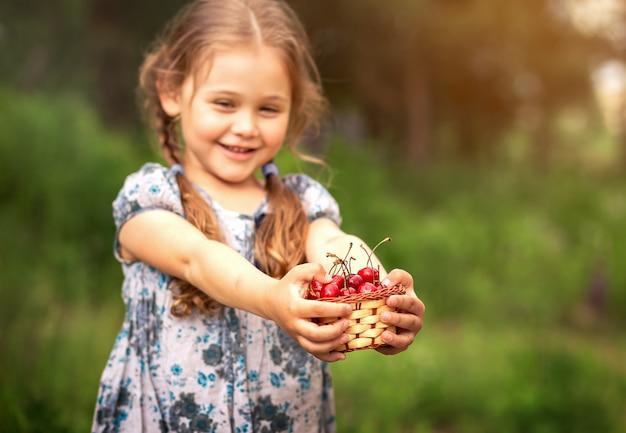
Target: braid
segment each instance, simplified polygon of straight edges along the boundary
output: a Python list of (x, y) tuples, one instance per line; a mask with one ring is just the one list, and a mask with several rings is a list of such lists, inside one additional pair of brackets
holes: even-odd
[[(182, 174), (177, 174), (176, 178), (179, 188), (181, 200), (187, 220), (204, 233), (207, 238), (221, 242), (225, 241), (213, 211), (188, 178)], [(173, 278), (170, 284), (173, 300), (171, 312), (174, 316), (183, 317), (191, 314), (195, 305), (201, 312), (213, 312), (219, 310), (220, 305), (212, 299), (205, 293), (184, 280)], [(165, 158), (171, 164), (180, 162), (181, 149), (177, 139), (176, 128), (176, 119), (166, 114), (160, 104), (156, 104), (156, 127), (160, 144)]]
[(159, 102), (155, 106), (156, 129), (159, 137), (159, 142), (165, 158), (170, 165), (180, 161), (181, 150), (177, 140), (176, 125), (176, 119), (166, 114), (161, 106)]
[[(179, 187), (182, 204), (187, 220), (204, 233), (207, 238), (220, 242), (224, 242), (223, 234), (220, 229), (214, 213), (211, 208), (192, 183), (184, 174), (177, 174), (177, 182)], [(200, 290), (186, 281), (179, 279), (173, 279), (170, 285), (173, 295), (173, 303), (171, 308), (171, 312), (174, 316), (183, 317), (190, 314), (195, 306), (202, 312), (209, 313), (217, 311), (222, 307), (204, 292)]]
[(270, 174), (266, 180), (266, 187), (270, 212), (266, 215), (257, 231), (255, 245), (255, 257), (260, 268), (269, 275), (276, 278), (283, 277), (292, 267), (305, 262), (305, 244), (308, 226), (308, 221), (299, 199), (293, 191), (286, 187), (277, 174)]
[(220, 229), (213, 211), (211, 207), (192, 183), (185, 175), (179, 174), (177, 178), (183, 206), (187, 220), (204, 233), (207, 238), (220, 242), (224, 242), (224, 237)]

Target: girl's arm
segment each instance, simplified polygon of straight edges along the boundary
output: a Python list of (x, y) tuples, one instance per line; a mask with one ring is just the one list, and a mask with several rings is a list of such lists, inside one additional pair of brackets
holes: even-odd
[[(383, 312), (380, 318), (383, 323), (397, 326), (397, 334), (386, 331), (382, 333), (381, 337), (388, 345), (377, 349), (380, 353), (389, 354), (394, 354), (404, 351), (413, 343), (415, 336), (422, 328), (425, 309), (423, 302), (416, 296), (413, 285), (413, 277), (407, 272), (400, 269), (394, 269), (388, 275), (376, 256), (371, 255), (372, 263), (374, 267), (380, 266), (380, 277), (384, 285), (390, 286), (401, 284), (408, 292), (404, 295), (393, 295), (388, 298), (387, 305), (397, 308), (397, 312)], [(370, 250), (359, 237), (344, 233), (334, 222), (328, 219), (323, 218), (313, 221), (310, 225), (306, 252), (308, 261), (322, 264), (328, 272), (332, 266), (333, 259), (327, 257), (328, 251), (344, 259), (352, 242), (352, 247), (349, 256), (356, 258), (351, 263), (351, 269), (357, 270), (367, 265), (367, 255), (360, 245), (364, 246), (369, 254)]]
[[(328, 272), (332, 266), (334, 258), (327, 257), (327, 253), (332, 253), (343, 259), (350, 249), (349, 257), (353, 257), (356, 259), (351, 261), (351, 269), (357, 270), (368, 265), (367, 260), (367, 254), (371, 253), (371, 250), (362, 240), (356, 236), (345, 233), (332, 220), (325, 218), (321, 218), (314, 221), (310, 224), (309, 233), (307, 239), (306, 254), (309, 262), (322, 264)], [(371, 258), (373, 267), (380, 269), (380, 274), (381, 278), (387, 273), (376, 256), (372, 254)], [(365, 252), (361, 246), (365, 247)]]
[(171, 212), (163, 210), (150, 210), (135, 215), (122, 226), (119, 233), (120, 253), (125, 260), (144, 262), (168, 274), (185, 280), (206, 293), (219, 303), (243, 310), (274, 321), (306, 350), (324, 361), (333, 361), (344, 359), (344, 354), (329, 351), (333, 348), (344, 343), (347, 338), (343, 333), (347, 326), (347, 319), (331, 325), (319, 326), (311, 322), (312, 317), (339, 317), (348, 315), (351, 310), (349, 305), (306, 300), (302, 297), (311, 280), (328, 281), (328, 277), (320, 264), (307, 264), (296, 267), (280, 280), (272, 278), (260, 271), (237, 252), (228, 246), (208, 239), (195, 227), (185, 219)]

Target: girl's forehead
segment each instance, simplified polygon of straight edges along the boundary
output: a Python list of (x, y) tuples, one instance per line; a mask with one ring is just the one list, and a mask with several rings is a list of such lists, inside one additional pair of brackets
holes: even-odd
[(215, 48), (198, 56), (196, 61), (192, 68), (190, 76), (197, 85), (204, 82), (208, 81), (213, 74), (216, 64), (220, 74), (227, 73), (231, 73), (235, 74), (243, 71), (247, 73), (252, 73), (259, 72), (262, 68), (267, 69), (271, 69), (276, 73), (282, 74), (284, 79), (291, 82), (290, 68), (285, 58), (280, 50), (266, 45), (256, 45), (238, 45)]

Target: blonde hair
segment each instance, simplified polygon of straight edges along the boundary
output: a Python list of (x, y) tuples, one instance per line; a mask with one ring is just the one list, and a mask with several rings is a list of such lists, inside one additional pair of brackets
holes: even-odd
[[(146, 56), (140, 71), (139, 89), (146, 108), (158, 133), (160, 147), (169, 164), (179, 163), (184, 149), (178, 138), (177, 119), (166, 114), (159, 101), (159, 86), (165, 85), (168, 90), (178, 91), (186, 78), (199, 72), (218, 50), (247, 45), (260, 45), (274, 48), (280, 53), (289, 76), (292, 90), (290, 117), (284, 145), (297, 156), (304, 159), (314, 159), (296, 151), (296, 141), (309, 127), (317, 123), (325, 106), (318, 71), (310, 53), (308, 39), (301, 23), (293, 11), (282, 0), (196, 0), (186, 6), (166, 27), (164, 32)], [(283, 184), (278, 175), (270, 174), (266, 180), (269, 210), (257, 230), (254, 250), (257, 266), (270, 276), (280, 279), (290, 268), (305, 261), (304, 250), (308, 221), (297, 195)], [(187, 219), (211, 239), (224, 242), (224, 237), (213, 211), (188, 178), (180, 173), (177, 178), (183, 206)], [(172, 314), (181, 317), (192, 313), (194, 306), (203, 312), (211, 312), (221, 307), (207, 295), (184, 280), (173, 279), (171, 285), (173, 299)]]

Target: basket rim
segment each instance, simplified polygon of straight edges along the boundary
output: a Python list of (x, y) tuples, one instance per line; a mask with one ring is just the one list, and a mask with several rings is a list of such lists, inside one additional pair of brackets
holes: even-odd
[(391, 287), (385, 287), (370, 293), (365, 293), (334, 297), (318, 298), (318, 301), (341, 303), (350, 303), (381, 299), (386, 298), (392, 295), (405, 294), (406, 290), (401, 284), (397, 284)]

